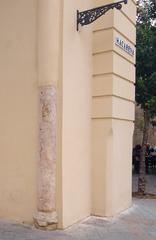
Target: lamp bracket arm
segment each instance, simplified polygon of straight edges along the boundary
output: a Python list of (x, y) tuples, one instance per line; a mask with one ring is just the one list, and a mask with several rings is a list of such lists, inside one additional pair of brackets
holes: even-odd
[(121, 0), (123, 1), (119, 1), (115, 3), (109, 4), (102, 6), (87, 10), (81, 12), (77, 11), (77, 30), (78, 32), (79, 24), (82, 26), (87, 25), (93, 22), (97, 19), (103, 15), (108, 11), (114, 8), (118, 9), (119, 11), (122, 7), (122, 4), (120, 3), (124, 3), (127, 4), (127, 0)]

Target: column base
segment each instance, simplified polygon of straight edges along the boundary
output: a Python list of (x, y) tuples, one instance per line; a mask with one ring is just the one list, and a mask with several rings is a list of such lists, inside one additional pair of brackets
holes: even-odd
[(57, 221), (58, 223), (57, 217), (57, 213), (55, 212), (45, 213), (47, 212), (37, 212), (34, 216), (34, 224), (36, 228), (43, 230), (56, 230), (57, 228)]

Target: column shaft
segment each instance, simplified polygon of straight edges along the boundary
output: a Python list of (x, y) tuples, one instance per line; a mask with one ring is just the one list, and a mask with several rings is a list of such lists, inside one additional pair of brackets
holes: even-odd
[(38, 74), (39, 96), (39, 154), (38, 169), (38, 184), (37, 207), (37, 213), (34, 217), (35, 225), (40, 228), (46, 227), (47, 228), (56, 228), (57, 221), (56, 206), (56, 84), (58, 80), (59, 58), (59, 1), (51, 0), (38, 0), (38, 32), (37, 36), (38, 44)]

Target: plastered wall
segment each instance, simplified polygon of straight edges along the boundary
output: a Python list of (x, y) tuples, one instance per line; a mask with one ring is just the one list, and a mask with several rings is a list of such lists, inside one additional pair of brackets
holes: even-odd
[[(38, 160), (38, 86), (44, 87), (51, 85), (55, 86), (57, 94), (57, 147), (56, 166), (57, 170), (56, 183), (56, 209), (58, 216), (58, 228), (65, 228), (91, 214), (103, 216), (112, 216), (127, 208), (131, 205), (131, 153), (133, 129), (134, 109), (135, 56), (130, 56), (114, 44), (114, 39), (118, 36), (122, 38), (135, 48), (135, 2), (130, 0), (128, 5), (123, 7), (122, 12), (111, 11), (94, 23), (92, 36), (92, 26), (86, 26), (76, 32), (76, 10), (82, 11), (97, 5), (109, 3), (103, 0), (95, 1), (94, 5), (90, 0), (81, 0), (75, 1), (69, 0), (61, 2), (54, 1), (47, 5), (42, 1), (44, 8), (38, 9), (38, 0), (29, 1), (23, 0), (0, 0), (0, 29), (1, 33), (0, 58), (0, 107), (1, 111), (0, 118), (0, 165), (0, 218), (12, 219), (30, 223), (33, 223), (33, 216), (37, 206), (37, 188), (38, 182), (37, 178)], [(51, 15), (48, 6), (54, 6), (56, 15)]]
[[(55, 26), (54, 31), (50, 33), (50, 28), (51, 18), (46, 17), (45, 11), (38, 11), (38, 1), (14, 0), (16, 1), (2, 0), (0, 2), (1, 35), (0, 78), (1, 83), (0, 94), (1, 105), (0, 128), (1, 132), (0, 143), (1, 156), (0, 160), (1, 164), (0, 185), (0, 217), (33, 223), (33, 215), (36, 211), (37, 203), (37, 192), (38, 146), (38, 87), (54, 82), (57, 89), (57, 193), (56, 200), (59, 224), (58, 227), (65, 227), (70, 225), (77, 221), (90, 215), (91, 203), (91, 163), (90, 140), (91, 128), (90, 124), (91, 108), (91, 40), (92, 36), (91, 29), (83, 29), (79, 32), (76, 31), (76, 9), (83, 10), (91, 6), (90, 1), (83, 2), (82, 0), (75, 2), (67, 1), (60, 7), (61, 15)], [(54, 32), (57, 32), (58, 42), (55, 41), (56, 45), (60, 44), (59, 50), (50, 45), (50, 41), (47, 36), (55, 38)], [(54, 8), (58, 6), (54, 1)], [(56, 59), (53, 65), (50, 64)]]
[(0, 218), (5, 218), (17, 220), (25, 222), (33, 223), (33, 214), (36, 208), (36, 190), (37, 184), (36, 179), (37, 143), (37, 133), (38, 123), (37, 108), (38, 100), (37, 83), (36, 60), (36, 0), (29, 1), (21, 0), (16, 0), (12, 1), (8, 0), (0, 0), (0, 34), (1, 38), (0, 51), (0, 107), (1, 111), (0, 116), (0, 196)]
[(88, 0), (84, 2), (83, 0), (75, 1), (68, 0), (64, 2), (63, 21), (63, 55), (62, 90), (62, 169), (62, 226), (66, 227), (90, 215), (91, 207), (91, 154), (90, 150), (91, 132), (91, 74), (92, 69), (91, 48), (91, 43), (92, 33), (90, 28), (81, 28), (79, 32), (76, 31), (76, 13), (77, 9), (82, 10), (86, 9), (91, 6)]
[[(93, 69), (92, 92), (93, 97), (92, 108), (92, 159), (93, 163), (92, 180), (93, 187), (92, 192), (92, 214), (103, 216), (113, 216), (129, 207), (131, 204), (131, 186), (132, 166), (131, 162), (132, 140), (134, 125), (134, 101), (135, 91), (134, 87), (135, 77), (135, 54), (131, 56), (121, 48), (115, 44), (116, 37), (120, 38), (135, 50), (135, 25), (136, 7), (135, 2), (131, 0), (127, 5), (123, 5), (122, 11), (111, 10), (102, 18), (96, 21), (93, 28)], [(110, 1), (98, 1), (94, 0), (95, 6), (98, 6), (110, 3)]]

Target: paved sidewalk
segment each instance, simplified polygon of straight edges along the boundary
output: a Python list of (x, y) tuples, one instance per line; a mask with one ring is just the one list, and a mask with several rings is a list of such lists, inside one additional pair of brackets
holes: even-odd
[(13, 223), (10, 223), (6, 221), (0, 221), (0, 240), (105, 240), (103, 239), (110, 240), (156, 240), (156, 200), (152, 199), (134, 199), (132, 207), (120, 215), (114, 218), (106, 219), (108, 218), (101, 218), (91, 217), (85, 220), (80, 223), (76, 224), (69, 228), (64, 231), (57, 231), (59, 230), (53, 232), (36, 230), (32, 227)]
[[(106, 240), (156, 240), (156, 199), (133, 199), (133, 204), (131, 208), (125, 211), (119, 216), (112, 218), (103, 218), (91, 217), (63, 231), (59, 231), (59, 230), (51, 232), (49, 231), (42, 231), (38, 230), (31, 226), (23, 225), (11, 222), (0, 220), (0, 240)], [(151, 193), (156, 193), (156, 175), (146, 175), (147, 183), (147, 191)], [(137, 191), (137, 175), (133, 175), (133, 191)]]

